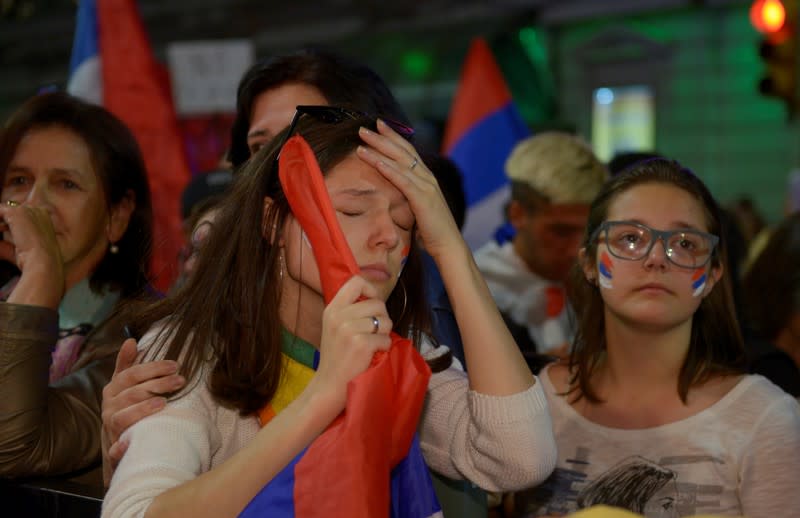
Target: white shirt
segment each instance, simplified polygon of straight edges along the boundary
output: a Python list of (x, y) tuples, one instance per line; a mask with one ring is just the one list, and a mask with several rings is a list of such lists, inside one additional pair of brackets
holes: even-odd
[(699, 514), (746, 516), (750, 518), (772, 518), (798, 516), (800, 509), (800, 408), (797, 401), (761, 376), (747, 375), (727, 394), (710, 407), (688, 418), (654, 428), (630, 430), (605, 427), (585, 419), (554, 389), (547, 368), (539, 375), (550, 406), (558, 450), (558, 463), (553, 475), (542, 485), (518, 494), (518, 504), (531, 516), (568, 513), (600, 503), (622, 507), (650, 518), (688, 516)]

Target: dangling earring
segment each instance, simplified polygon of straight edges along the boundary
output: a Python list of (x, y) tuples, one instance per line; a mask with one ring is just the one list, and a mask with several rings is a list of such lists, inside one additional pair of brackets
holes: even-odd
[(284, 275), (284, 263), (283, 254), (283, 250), (281, 247), (281, 251), (279, 253), (279, 281), (282, 283)]
[(119, 247), (115, 243), (111, 243), (109, 248), (109, 252), (112, 254), (117, 254), (119, 251)]

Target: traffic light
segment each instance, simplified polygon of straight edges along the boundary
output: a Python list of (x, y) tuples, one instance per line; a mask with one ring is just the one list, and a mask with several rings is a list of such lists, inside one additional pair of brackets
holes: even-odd
[(799, 105), (797, 91), (797, 59), (798, 55), (797, 32), (797, 0), (755, 0), (751, 6), (750, 19), (754, 27), (764, 35), (759, 44), (758, 52), (765, 65), (765, 73), (758, 83), (759, 92), (764, 95), (781, 99), (785, 102), (789, 116), (793, 117)]

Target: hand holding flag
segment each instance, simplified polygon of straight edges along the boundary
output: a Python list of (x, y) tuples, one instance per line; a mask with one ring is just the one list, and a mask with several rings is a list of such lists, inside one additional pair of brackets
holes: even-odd
[[(253, 499), (241, 516), (252, 517), (278, 514), (300, 518), (336, 516), (386, 516), (391, 507), (395, 517), (428, 517), (439, 511), (415, 435), (430, 372), (426, 363), (408, 340), (392, 333), (392, 345), (388, 353), (376, 353), (370, 368), (349, 383), (346, 410), (319, 437)], [(309, 239), (317, 262), (325, 301), (329, 302), (346, 281), (358, 273), (359, 269), (336, 218), (320, 169), (312, 150), (301, 136), (295, 136), (288, 140), (281, 151), (279, 173), (284, 192), (295, 216)]]

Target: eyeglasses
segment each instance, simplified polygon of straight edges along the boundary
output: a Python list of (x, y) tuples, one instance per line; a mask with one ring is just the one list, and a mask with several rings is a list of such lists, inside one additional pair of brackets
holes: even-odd
[[(337, 106), (317, 105), (298, 105), (287, 131), (285, 133), (278, 149), (281, 150), (288, 140), (292, 135), (301, 116), (306, 115), (310, 116), (320, 122), (331, 124), (338, 124), (348, 119), (355, 120), (362, 118), (375, 118), (375, 116), (359, 111)], [(391, 127), (394, 131), (407, 138), (413, 136), (415, 131), (412, 127), (397, 121), (381, 117), (384, 122)], [(275, 160), (276, 164), (280, 155), (280, 150)]]
[(695, 230), (660, 231), (639, 223), (626, 221), (606, 221), (593, 233), (592, 242), (602, 234), (609, 252), (615, 257), (626, 260), (639, 260), (649, 255), (656, 241), (661, 240), (668, 260), (679, 267), (690, 268), (696, 268), (704, 266), (709, 262), (719, 241), (719, 236)]

